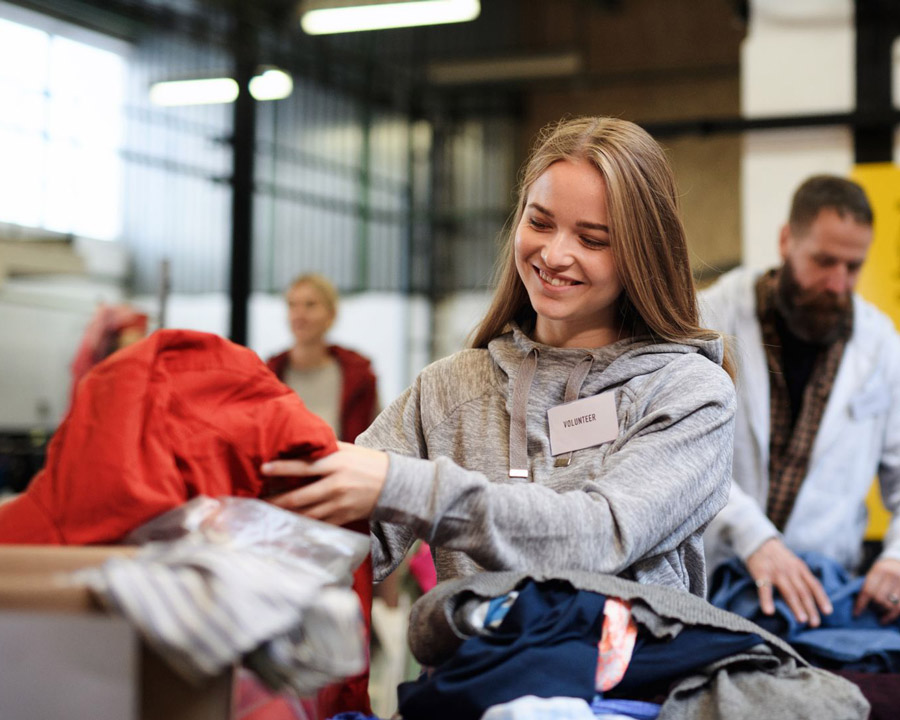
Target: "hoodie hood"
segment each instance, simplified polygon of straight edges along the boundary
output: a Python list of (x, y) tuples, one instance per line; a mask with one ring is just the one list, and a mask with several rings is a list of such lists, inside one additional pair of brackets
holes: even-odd
[[(534, 342), (515, 324), (509, 332), (491, 341), (488, 349), (497, 366), (507, 377), (507, 383), (498, 382), (498, 390), (506, 397), (506, 409), (510, 417), (509, 444), (509, 478), (529, 478), (528, 425), (544, 428), (546, 421), (541, 415), (552, 406), (599, 394), (630, 382), (642, 376), (649, 376), (681, 357), (700, 354), (721, 364), (722, 340), (687, 343), (660, 343), (647, 336), (628, 338), (601, 348), (559, 348)], [(569, 454), (556, 460), (562, 466), (567, 466), (571, 459)]]
[(591, 373), (585, 380), (579, 396), (593, 395), (640, 376), (655, 372), (682, 355), (697, 354), (721, 366), (724, 355), (724, 344), (721, 338), (706, 340), (686, 340), (678, 343), (656, 340), (647, 335), (631, 337), (600, 348), (563, 348), (541, 344), (529, 338), (516, 323), (510, 323), (507, 332), (491, 341), (488, 346), (491, 358), (513, 384), (524, 358), (536, 350), (538, 360), (535, 381), (545, 388), (558, 384), (564, 388), (569, 372), (586, 357), (591, 357), (593, 361)]

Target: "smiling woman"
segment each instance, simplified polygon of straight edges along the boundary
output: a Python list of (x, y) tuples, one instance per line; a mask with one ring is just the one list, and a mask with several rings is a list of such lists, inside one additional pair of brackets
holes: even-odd
[(527, 206), (516, 231), (515, 242), (516, 268), (528, 292), (530, 303), (536, 314), (534, 339), (546, 344), (562, 347), (599, 347), (618, 340), (622, 329), (618, 319), (618, 301), (622, 288), (610, 248), (606, 203), (606, 183), (598, 170), (585, 160), (563, 160), (550, 166), (530, 188)]
[(419, 537), (432, 545), (440, 580), (485, 570), (556, 571), (564, 568), (615, 575), (703, 595), (706, 571), (700, 533), (728, 499), (735, 399), (721, 336), (701, 327), (673, 178), (662, 150), (648, 134), (632, 123), (612, 118), (582, 118), (559, 123), (544, 131), (525, 167), (492, 304), (469, 349), (428, 366), (411, 386), (351, 445), (313, 464), (284, 460), (265, 465), (264, 473), (322, 478), (273, 500), (280, 505), (335, 524), (370, 517), (376, 580), (387, 576)]

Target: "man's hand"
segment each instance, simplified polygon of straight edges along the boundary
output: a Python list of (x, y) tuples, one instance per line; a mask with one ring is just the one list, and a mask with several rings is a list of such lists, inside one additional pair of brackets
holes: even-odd
[(321, 477), (318, 481), (267, 499), (275, 505), (315, 519), (339, 525), (345, 525), (353, 521), (370, 518), (386, 479), (389, 461), (386, 453), (340, 442), (338, 451), (312, 463), (299, 460), (278, 460), (265, 463), (261, 469), (263, 475), (295, 477)]
[(867, 575), (854, 607), (854, 615), (858, 615), (871, 603), (877, 605), (883, 612), (881, 619), (881, 624), (888, 624), (900, 618), (900, 560), (884, 558), (875, 562)]
[(775, 612), (773, 593), (773, 589), (777, 589), (798, 621), (802, 623), (808, 622), (811, 627), (818, 627), (820, 623), (820, 612), (827, 615), (832, 613), (833, 608), (821, 584), (802, 560), (784, 545), (779, 538), (771, 538), (763, 543), (757, 550), (748, 557), (746, 564), (751, 577), (755, 580), (758, 589), (760, 606), (764, 614), (771, 615)]

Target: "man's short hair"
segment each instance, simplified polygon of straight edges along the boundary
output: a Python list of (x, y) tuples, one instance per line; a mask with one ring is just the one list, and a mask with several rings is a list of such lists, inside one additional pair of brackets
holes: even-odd
[(804, 234), (821, 211), (827, 208), (834, 209), (842, 219), (849, 214), (857, 222), (864, 225), (873, 225), (873, 213), (867, 197), (862, 187), (853, 181), (838, 176), (828, 175), (817, 175), (809, 178), (800, 185), (794, 194), (790, 210), (789, 223), (792, 231), (796, 234)]

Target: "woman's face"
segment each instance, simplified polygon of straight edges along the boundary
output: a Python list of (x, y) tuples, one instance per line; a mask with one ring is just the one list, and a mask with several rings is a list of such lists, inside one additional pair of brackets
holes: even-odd
[(298, 344), (305, 344), (324, 342), (324, 337), (334, 321), (334, 315), (319, 290), (311, 284), (304, 283), (291, 289), (287, 294), (288, 314), (291, 331)]
[(535, 181), (528, 191), (525, 210), (516, 231), (514, 250), (516, 266), (537, 316), (534, 339), (541, 343), (562, 347), (599, 347), (615, 341), (619, 336), (618, 299), (623, 290), (610, 247), (606, 184), (601, 173), (585, 160), (562, 160), (554, 163)]

